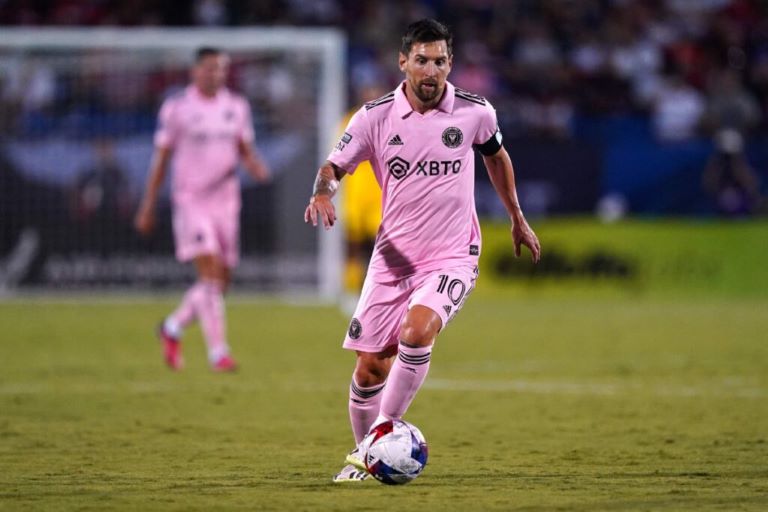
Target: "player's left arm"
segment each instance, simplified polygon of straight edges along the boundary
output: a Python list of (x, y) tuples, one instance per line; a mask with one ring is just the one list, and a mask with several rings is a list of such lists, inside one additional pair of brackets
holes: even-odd
[(483, 154), (483, 159), (493, 186), (509, 214), (512, 225), (511, 231), (514, 244), (516, 258), (521, 255), (521, 245), (527, 246), (531, 252), (534, 263), (539, 262), (541, 250), (540, 243), (535, 233), (528, 224), (524, 216), (517, 196), (513, 166), (510, 157), (502, 145), (494, 154), (490, 155)]
[(268, 167), (259, 153), (255, 149), (252, 144), (241, 139), (238, 143), (238, 151), (243, 165), (248, 173), (253, 177), (256, 182), (263, 183), (269, 181), (271, 174)]
[(235, 105), (240, 109), (241, 115), (241, 123), (238, 136), (237, 149), (243, 165), (248, 173), (253, 177), (256, 182), (261, 183), (268, 181), (270, 178), (270, 172), (262, 157), (254, 147), (254, 140), (253, 119), (250, 105), (246, 99), (238, 96)]

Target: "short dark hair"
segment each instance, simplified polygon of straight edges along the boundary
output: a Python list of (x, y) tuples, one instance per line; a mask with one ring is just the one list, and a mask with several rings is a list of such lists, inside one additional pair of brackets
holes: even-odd
[(404, 55), (408, 55), (414, 43), (424, 43), (445, 40), (447, 45), (448, 55), (452, 55), (452, 50), (453, 36), (449, 29), (442, 23), (434, 19), (426, 18), (415, 22), (409, 25), (402, 39), (401, 51)]
[(206, 47), (201, 47), (196, 50), (195, 57), (195, 63), (199, 63), (203, 59), (210, 56), (217, 56), (222, 54), (224, 52), (220, 49), (215, 47), (205, 46)]

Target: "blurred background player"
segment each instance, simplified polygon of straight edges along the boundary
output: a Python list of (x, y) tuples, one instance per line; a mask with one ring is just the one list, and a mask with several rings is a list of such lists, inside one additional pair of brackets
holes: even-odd
[(254, 137), (250, 107), (246, 100), (225, 87), (230, 58), (219, 49), (206, 47), (198, 50), (192, 72), (192, 84), (163, 103), (155, 136), (155, 150), (144, 196), (135, 219), (135, 228), (145, 236), (151, 233), (155, 224), (155, 207), (169, 160), (173, 158), (171, 189), (173, 212), (173, 226), (177, 260), (183, 262), (194, 261), (198, 280), (185, 294), (179, 306), (159, 325), (158, 334), (164, 347), (165, 362), (172, 370), (183, 367), (180, 344), (183, 329), (198, 319), (207, 345), (209, 362), (213, 371), (232, 371), (236, 368), (226, 337), (226, 324), (223, 296), (230, 282), (232, 268), (237, 264), (239, 256), (239, 216), (241, 203), (240, 186), (236, 171), (238, 158), (257, 182), (268, 180), (269, 173), (263, 161), (253, 148)]
[(504, 147), (494, 108), (483, 98), (454, 87), (447, 79), (453, 63), (452, 36), (445, 26), (430, 18), (411, 24), (402, 40), (398, 66), (406, 79), (391, 93), (366, 104), (353, 116), (338, 144), (318, 172), (313, 195), (305, 211), (305, 221), (330, 229), (337, 219), (332, 199), (344, 175), (354, 173), (359, 162), (370, 159), (383, 191), (383, 217), (363, 290), (343, 346), (358, 355), (349, 393), (349, 417), (357, 446), (346, 458), (347, 465), (332, 479), (336, 482), (362, 481), (368, 478), (358, 445), (373, 425), (403, 416), (428, 374), (432, 348), (438, 334), (463, 306), (476, 281), (481, 242), (474, 197), (474, 149), (481, 153), (492, 182), (508, 213), (516, 256), (520, 256), (522, 244), (530, 249), (534, 263), (540, 259), (540, 243), (524, 216), (517, 197), (512, 163)]
[[(370, 163), (367, 160), (359, 164), (353, 175), (349, 176), (345, 183), (344, 193), (342, 197), (342, 212), (345, 230), (346, 256), (344, 275), (344, 295), (342, 299), (342, 309), (350, 314), (354, 311), (363, 283), (368, 263), (373, 250), (375, 240), (381, 219), (381, 187), (377, 181)], [(372, 101), (386, 93), (385, 88), (375, 85), (363, 86), (359, 94), (359, 104), (343, 119), (343, 127), (347, 126), (353, 115), (362, 104)]]

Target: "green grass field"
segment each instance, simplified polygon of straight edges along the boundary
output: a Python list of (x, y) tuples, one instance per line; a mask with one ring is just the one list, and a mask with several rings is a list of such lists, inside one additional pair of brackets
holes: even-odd
[(339, 347), (348, 319), (333, 308), (290, 305), (267, 301), (230, 303), (228, 314), (232, 344), (243, 369), (236, 375), (215, 375), (207, 370), (199, 331), (191, 330), (185, 341), (187, 369), (174, 375), (161, 365), (159, 348), (151, 335), (155, 322), (173, 305), (172, 301), (135, 303), (0, 302), (0, 510), (229, 510), (330, 511), (430, 510), (451, 511), (508, 510), (547, 511), (768, 510), (768, 299), (535, 296), (484, 294), (481, 288), (438, 341), (429, 379), (405, 418), (420, 426), (430, 443), (430, 461), (423, 475), (409, 486), (388, 487), (372, 481), (340, 487), (329, 482), (352, 443), (346, 416), (346, 394), (354, 357)]

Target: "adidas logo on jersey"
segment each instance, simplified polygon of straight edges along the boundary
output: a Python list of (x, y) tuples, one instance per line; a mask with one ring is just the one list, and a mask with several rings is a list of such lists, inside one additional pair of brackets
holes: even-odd
[(396, 134), (389, 140), (388, 145), (402, 145), (404, 144), (399, 135), (397, 134)]

